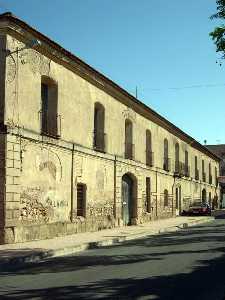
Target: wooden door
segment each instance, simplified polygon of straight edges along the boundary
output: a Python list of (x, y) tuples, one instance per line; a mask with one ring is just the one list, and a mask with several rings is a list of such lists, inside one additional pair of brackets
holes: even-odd
[(133, 207), (132, 208), (133, 189), (133, 182), (131, 178), (127, 175), (124, 175), (122, 179), (122, 218), (125, 226), (126, 225), (130, 225), (131, 223), (132, 213)]

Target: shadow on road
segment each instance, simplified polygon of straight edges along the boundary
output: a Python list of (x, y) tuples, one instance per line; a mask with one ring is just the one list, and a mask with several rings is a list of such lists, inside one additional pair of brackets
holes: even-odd
[[(146, 297), (145, 299), (186, 300), (186, 299), (201, 300), (220, 300), (224, 299), (224, 291), (217, 288), (220, 285), (225, 283), (224, 278), (225, 262), (224, 257), (213, 261), (207, 260), (203, 262), (204, 266), (195, 268), (191, 274), (181, 274), (170, 276), (151, 277), (142, 279), (138, 278), (117, 279), (103, 280), (101, 281), (79, 286), (69, 286), (55, 287), (44, 289), (37, 289), (17, 290), (1, 296), (1, 299), (49, 299), (63, 300), (68, 299), (139, 299)], [(197, 294), (198, 289), (201, 289), (202, 295)], [(155, 297), (150, 298), (150, 295)], [(200, 283), (200, 279), (203, 284)]]
[[(74, 280), (74, 285), (52, 287), (44, 289), (39, 288), (37, 289), (28, 288), (25, 290), (19, 289), (5, 293), (0, 298), (1, 299), (54, 299), (58, 300), (71, 299), (148, 299), (183, 300), (224, 300), (225, 280), (225, 244), (221, 244), (225, 239), (225, 229), (223, 224), (219, 224), (218, 228), (210, 224), (203, 226), (197, 226), (192, 230), (185, 230), (178, 232), (140, 239), (135, 241), (131, 241), (119, 246), (113, 246), (107, 247), (108, 251), (121, 247), (139, 247), (143, 248), (145, 254), (141, 253), (121, 255), (106, 255), (96, 254), (92, 256), (84, 252), (79, 255), (52, 259), (44, 263), (30, 266), (20, 269), (9, 270), (5, 269), (0, 271), (0, 276), (29, 275), (48, 273), (64, 273), (67, 277), (66, 272), (75, 272), (79, 270), (92, 267), (106, 266), (116, 266), (132, 264), (157, 260), (162, 260), (166, 257), (171, 256), (171, 260), (183, 254), (190, 255), (197, 253), (210, 253), (211, 259), (198, 260), (189, 272), (177, 274), (141, 278), (134, 276), (124, 279), (118, 273), (118, 278), (99, 280), (86, 284), (76, 285), (76, 280)], [(196, 246), (191, 250), (186, 250), (182, 247), (175, 249), (174, 245), (186, 245), (199, 245), (199, 250)], [(215, 247), (202, 247), (206, 242)], [(173, 247), (169, 251), (167, 246)]]
[(214, 212), (213, 215), (215, 218), (216, 219), (225, 219), (225, 210), (218, 210)]

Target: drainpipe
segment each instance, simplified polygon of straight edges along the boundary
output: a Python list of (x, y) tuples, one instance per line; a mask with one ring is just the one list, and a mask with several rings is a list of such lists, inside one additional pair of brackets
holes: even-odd
[(74, 177), (74, 144), (73, 142), (72, 152), (71, 167), (71, 211), (70, 218), (71, 222), (73, 221), (73, 217), (74, 203), (74, 179), (73, 181)]

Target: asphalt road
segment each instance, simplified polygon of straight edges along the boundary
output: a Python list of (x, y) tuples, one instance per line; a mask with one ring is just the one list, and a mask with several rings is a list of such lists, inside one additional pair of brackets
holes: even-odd
[(87, 251), (70, 256), (52, 259), (46, 262), (16, 270), (15, 268), (0, 270), (0, 299), (54, 299), (58, 300), (71, 299), (152, 299), (179, 300), (220, 300), (225, 299), (225, 219), (218, 219), (211, 223), (173, 233), (164, 234), (131, 241), (121, 245), (116, 245), (100, 249)]

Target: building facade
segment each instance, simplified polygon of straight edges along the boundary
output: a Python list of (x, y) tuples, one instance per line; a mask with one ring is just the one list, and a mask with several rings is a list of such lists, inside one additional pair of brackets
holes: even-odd
[(216, 145), (208, 145), (206, 146), (209, 150), (220, 158), (219, 171), (219, 175), (218, 180), (220, 187), (220, 194), (221, 196), (219, 200), (220, 200), (219, 206), (222, 208), (225, 208), (225, 144), (218, 144)]
[(167, 120), (148, 107), (110, 80), (45, 36), (8, 12), (0, 16), (0, 86), (0, 140), (0, 173), (0, 243), (10, 243), (49, 238), (78, 232), (93, 231), (120, 226), (133, 225), (157, 219), (179, 215), (195, 198), (210, 202), (218, 197), (220, 192), (217, 183), (218, 157)]

